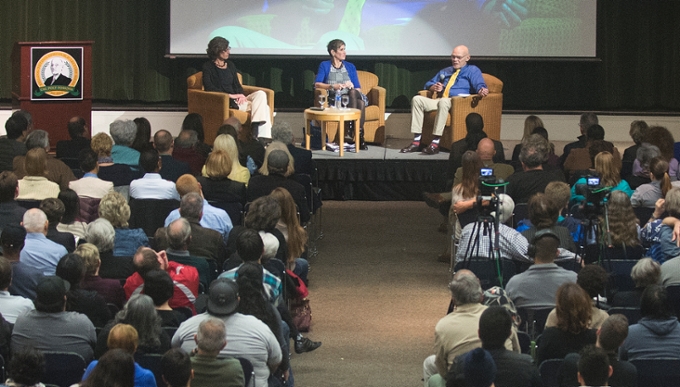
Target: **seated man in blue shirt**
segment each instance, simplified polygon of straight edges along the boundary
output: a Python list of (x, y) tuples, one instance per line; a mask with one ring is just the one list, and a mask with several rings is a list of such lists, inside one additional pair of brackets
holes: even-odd
[[(451, 97), (463, 94), (478, 94), (482, 97), (488, 96), (488, 89), (485, 83), (480, 69), (473, 65), (466, 65), (470, 58), (467, 46), (460, 45), (454, 48), (451, 55), (452, 66), (441, 70), (438, 74), (426, 83), (424, 89), (429, 90), (433, 93), (432, 98), (425, 97), (419, 95), (412, 98), (412, 108), (411, 131), (414, 135), (413, 143), (402, 149), (400, 153), (408, 153), (422, 150), (426, 154), (435, 154), (439, 152), (439, 141), (444, 130), (451, 106)], [(437, 110), (433, 132), (434, 138), (427, 148), (422, 149), (420, 142), (421, 138), (424, 113)], [(437, 98), (437, 96), (444, 96), (444, 98)]]

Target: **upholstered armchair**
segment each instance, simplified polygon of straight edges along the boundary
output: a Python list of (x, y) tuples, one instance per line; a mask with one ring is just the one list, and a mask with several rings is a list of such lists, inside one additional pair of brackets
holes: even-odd
[[(494, 76), (489, 74), (483, 73), (484, 80), (489, 90), (489, 94), (483, 98), (476, 94), (466, 97), (453, 97), (450, 112), (440, 143), (441, 148), (449, 149), (452, 143), (465, 137), (467, 132), (465, 122), (467, 115), (471, 113), (477, 113), (482, 116), (484, 123), (484, 130), (488, 137), (495, 140), (500, 140), (501, 118), (502, 113), (503, 97), (502, 90), (503, 86), (503, 82)], [(425, 114), (421, 144), (426, 145), (430, 143), (433, 137), (432, 133), (436, 111), (433, 111)], [(432, 93), (428, 90), (421, 90), (418, 95), (431, 97)]]
[[(364, 71), (356, 71), (361, 85), (361, 91), (368, 96), (369, 104), (365, 109), (364, 137), (366, 142), (381, 144), (385, 141), (385, 106), (386, 90), (382, 87), (378, 86), (378, 78), (375, 74)], [(327, 129), (328, 138), (332, 140), (336, 136), (337, 130), (337, 123), (333, 122), (327, 122)], [(318, 97), (321, 93), (327, 97), (328, 93), (327, 89), (320, 89), (316, 88), (314, 94), (315, 106), (318, 106)], [(328, 106), (328, 101), (325, 105)]]
[[(187, 78), (188, 113), (199, 113), (203, 118), (205, 142), (208, 144), (213, 144), (218, 129), (227, 118), (234, 116), (244, 125), (250, 125), (250, 112), (242, 111), (235, 109), (230, 109), (229, 104), (229, 96), (225, 93), (203, 91), (202, 72), (197, 72)], [(272, 115), (272, 121), (273, 123), (274, 103), (274, 98), (275, 94), (273, 90), (266, 88), (253, 86), (243, 85), (240, 72), (238, 78), (242, 85), (244, 94), (248, 95), (258, 90), (263, 90), (267, 95), (267, 99)]]

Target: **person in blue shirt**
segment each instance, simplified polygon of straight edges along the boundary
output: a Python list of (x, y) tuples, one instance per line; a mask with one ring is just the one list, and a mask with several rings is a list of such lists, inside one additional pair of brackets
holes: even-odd
[[(456, 46), (451, 54), (452, 66), (441, 70), (430, 80), (425, 84), (424, 89), (432, 92), (432, 98), (416, 95), (412, 100), (412, 108), (411, 131), (414, 135), (414, 139), (410, 145), (402, 149), (400, 153), (408, 153), (422, 150), (426, 154), (435, 154), (439, 152), (439, 141), (444, 130), (451, 106), (451, 97), (463, 95), (477, 94), (484, 98), (489, 92), (480, 70), (477, 66), (467, 64), (470, 58), (467, 46)], [(424, 115), (424, 112), (437, 111), (433, 133), (435, 138), (424, 150), (420, 145)]]

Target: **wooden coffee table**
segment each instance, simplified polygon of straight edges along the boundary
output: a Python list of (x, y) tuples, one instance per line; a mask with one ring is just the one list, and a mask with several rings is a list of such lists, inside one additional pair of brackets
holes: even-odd
[(350, 108), (344, 109), (326, 108), (322, 110), (305, 109), (304, 114), (306, 128), (305, 132), (306, 142), (306, 149), (310, 150), (310, 139), (311, 135), (310, 128), (310, 121), (315, 120), (320, 123), (322, 130), (322, 149), (326, 150), (326, 124), (329, 122), (338, 122), (339, 152), (340, 157), (344, 157), (344, 123), (347, 121), (355, 121), (355, 151), (358, 153), (360, 149), (359, 142), (360, 134), (359, 121), (361, 117), (361, 110)]

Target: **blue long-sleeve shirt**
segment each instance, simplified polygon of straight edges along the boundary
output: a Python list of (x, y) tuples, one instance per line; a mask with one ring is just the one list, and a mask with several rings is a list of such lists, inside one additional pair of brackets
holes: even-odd
[[(481, 70), (477, 67), (473, 65), (465, 65), (461, 70), (449, 92), (449, 98), (461, 94), (475, 94), (482, 88), (488, 88), (483, 78)], [(436, 83), (441, 82), (445, 87), (455, 70), (452, 66), (440, 70), (432, 79), (425, 83), (424, 88), (426, 90)]]

